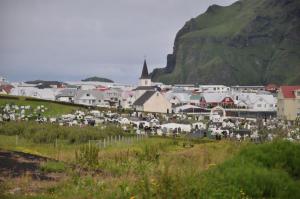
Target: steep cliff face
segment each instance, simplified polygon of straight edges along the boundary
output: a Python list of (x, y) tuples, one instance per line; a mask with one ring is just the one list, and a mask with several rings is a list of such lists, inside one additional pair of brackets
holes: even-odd
[(152, 74), (152, 80), (167, 83), (186, 83), (240, 85), (248, 85), (273, 83), (282, 84), (300, 84), (300, 0), (242, 0), (226, 7), (215, 5), (210, 6), (205, 13), (187, 22), (181, 30), (177, 33), (175, 41), (173, 54), (167, 55), (167, 67), (154, 70)]

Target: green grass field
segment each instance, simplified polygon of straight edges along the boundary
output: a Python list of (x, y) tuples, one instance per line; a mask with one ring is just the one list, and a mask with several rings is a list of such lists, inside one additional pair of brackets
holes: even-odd
[(44, 101), (33, 101), (25, 100), (25, 98), (21, 97), (18, 98), (20, 99), (6, 99), (0, 98), (0, 106), (3, 106), (7, 104), (13, 104), (21, 106), (24, 106), (29, 105), (34, 109), (38, 106), (43, 105), (49, 109), (43, 114), (46, 116), (59, 116), (63, 114), (66, 114), (71, 113), (77, 110), (86, 110), (86, 109), (70, 105), (66, 105), (60, 104)]
[[(21, 198), (295, 198), (299, 198), (300, 156), (300, 144), (281, 141), (257, 145), (245, 142), (198, 140), (192, 142), (181, 138), (177, 139), (170, 138), (152, 137), (130, 144), (122, 143), (115, 144), (106, 148), (99, 148), (93, 145), (89, 146), (87, 143), (75, 144), (59, 140), (56, 148), (54, 144), (38, 144), (20, 137), (16, 147), (16, 137), (0, 135), (0, 149), (16, 150), (49, 157), (62, 161), (63, 162), (48, 162), (41, 165), (41, 171), (53, 171), (66, 174), (63, 178), (56, 182), (48, 182), (37, 191), (32, 192), (30, 187), (37, 182), (27, 176), (17, 180), (13, 179), (8, 180), (3, 187), (9, 190), (15, 187), (18, 183), (22, 182), (23, 189), (27, 191), (14, 195), (5, 194), (6, 198)], [(67, 165), (76, 165), (88, 172), (83, 173)], [(191, 144), (186, 146), (187, 141)]]

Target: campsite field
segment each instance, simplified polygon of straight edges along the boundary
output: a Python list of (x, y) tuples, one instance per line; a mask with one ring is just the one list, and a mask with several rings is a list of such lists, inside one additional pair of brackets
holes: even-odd
[(72, 113), (77, 110), (84, 109), (82, 108), (70, 105), (60, 104), (52, 102), (40, 100), (33, 100), (35, 101), (28, 100), (24, 100), (28, 98), (23, 97), (19, 97), (16, 99), (11, 99), (1, 98), (0, 96), (0, 106), (4, 106), (7, 104), (12, 104), (20, 106), (31, 106), (32, 109), (34, 109), (39, 106), (44, 105), (44, 106), (49, 109), (42, 115), (49, 117), (56, 117), (61, 115), (64, 114)]
[[(248, 142), (216, 141), (204, 139), (191, 141), (181, 138), (164, 138), (152, 137), (131, 143), (121, 143), (100, 149), (96, 146), (86, 143), (70, 143), (60, 139), (58, 146), (53, 143), (36, 143), (28, 139), (20, 138), (16, 147), (15, 136), (0, 135), (0, 158), (5, 159), (7, 164), (0, 162), (0, 168), (1, 176), (7, 176), (1, 179), (0, 193), (2, 198), (143, 198), (299, 198), (300, 156), (300, 148), (299, 144), (281, 141), (256, 145)], [(15, 170), (6, 165), (13, 161)], [(28, 163), (30, 166), (17, 170)], [(14, 152), (19, 151), (24, 153)]]
[[(256, 144), (246, 141), (241, 142), (226, 140), (216, 141), (205, 138), (192, 140), (186, 139), (184, 134), (179, 138), (149, 137), (140, 140), (132, 131), (125, 132), (115, 124), (105, 124), (95, 127), (62, 126), (47, 123), (39, 124), (34, 121), (0, 122), (0, 198), (29, 198), (60, 198), (64, 199), (99, 198), (125, 198), (129, 199), (148, 198), (159, 198), (163, 199), (176, 198), (266, 198), (300, 198), (300, 144), (279, 140), (268, 143)], [(34, 108), (43, 105), (48, 108), (47, 116), (55, 116), (72, 112), (79, 109), (70, 105), (64, 105), (42, 101), (30, 101), (22, 99), (0, 99), (0, 106), (10, 103), (18, 105), (29, 105)], [(117, 141), (105, 147), (99, 147), (94, 140), (109, 140), (121, 136), (126, 139)]]

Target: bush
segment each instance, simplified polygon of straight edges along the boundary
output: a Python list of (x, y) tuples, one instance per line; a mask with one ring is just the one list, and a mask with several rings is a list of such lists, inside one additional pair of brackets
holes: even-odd
[[(299, 167), (300, 151), (300, 144), (281, 141), (259, 145), (251, 145), (244, 149), (237, 155), (223, 163), (204, 172), (189, 170), (184, 170), (172, 171), (168, 169), (170, 165), (166, 164), (162, 167), (158, 167), (156, 173), (155, 178), (151, 179), (144, 177), (139, 180), (137, 188), (140, 195), (145, 197), (166, 198), (300, 198)], [(147, 158), (147, 151), (155, 152), (156, 150), (145, 149), (144, 153)]]
[(66, 169), (66, 167), (64, 163), (63, 162), (53, 161), (49, 161), (42, 163), (40, 166), (41, 171), (46, 172), (55, 172), (60, 173), (65, 171)]
[(300, 168), (299, 164), (300, 158), (300, 145), (288, 142), (278, 141), (278, 142), (263, 144), (264, 145), (251, 146), (241, 151), (236, 157), (209, 171), (202, 176), (204, 180), (199, 191), (203, 197), (209, 196), (212, 198), (226, 198), (239, 197), (262, 198), (300, 198), (299, 181), (298, 183)]
[(76, 163), (80, 164), (81, 166), (90, 168), (94, 168), (98, 165), (99, 161), (98, 162), (99, 149), (97, 146), (89, 144), (90, 145), (85, 145), (80, 147), (79, 150), (75, 151), (75, 155)]

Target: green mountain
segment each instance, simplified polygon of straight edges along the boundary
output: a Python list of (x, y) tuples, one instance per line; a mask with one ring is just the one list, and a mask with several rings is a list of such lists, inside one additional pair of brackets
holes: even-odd
[(177, 33), (174, 45), (174, 53), (167, 56), (167, 65), (165, 68), (155, 69), (152, 73), (152, 80), (171, 84), (174, 83), (186, 83), (240, 85), (264, 85), (268, 83), (287, 84), (300, 84), (300, 0), (241, 0), (231, 5), (226, 7), (215, 5), (210, 6), (205, 13), (187, 22), (181, 30)]
[(93, 76), (95, 77), (90, 77), (83, 80), (81, 80), (85, 82), (89, 81), (104, 82), (110, 83), (114, 83), (115, 82), (111, 80), (106, 78), (99, 77)]

